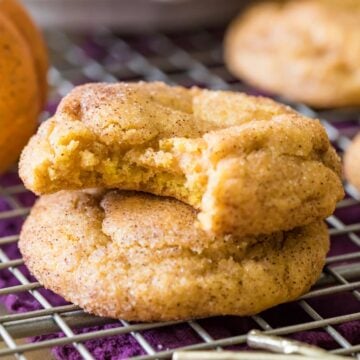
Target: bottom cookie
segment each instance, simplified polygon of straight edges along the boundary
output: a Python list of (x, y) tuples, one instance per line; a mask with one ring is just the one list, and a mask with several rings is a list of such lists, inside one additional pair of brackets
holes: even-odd
[(320, 275), (329, 245), (328, 233), (324, 223), (318, 222), (295, 230), (254, 237), (237, 238), (232, 236), (218, 237), (210, 236), (195, 226), (196, 214), (194, 209), (176, 200), (139, 193), (111, 191), (101, 193), (63, 192), (41, 197), (32, 210), (23, 227), (20, 237), (19, 246), (27, 266), (40, 283), (91, 313), (98, 315), (136, 321), (160, 321), (220, 315), (250, 315), (284, 302), (290, 301), (307, 291)]

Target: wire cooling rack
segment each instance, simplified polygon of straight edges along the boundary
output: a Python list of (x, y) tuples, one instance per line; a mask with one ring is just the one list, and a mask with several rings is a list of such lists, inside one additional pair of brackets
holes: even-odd
[[(90, 81), (115, 81), (160, 80), (171, 84), (196, 85), (216, 89), (230, 89), (256, 93), (228, 73), (223, 63), (221, 46), (224, 29), (203, 29), (187, 33), (167, 35), (160, 33), (137, 37), (123, 36), (103, 29), (92, 34), (78, 35), (57, 32), (47, 33), (53, 66), (50, 71), (49, 78), (51, 88), (49, 105), (42, 118), (50, 117), (59, 101), (73, 86)], [(331, 234), (332, 246), (322, 277), (311, 291), (293, 304), (283, 305), (256, 316), (237, 319), (254, 327), (276, 335), (295, 336), (301, 332), (324, 332), (334, 343), (331, 352), (360, 358), (357, 354), (360, 349), (360, 227), (360, 196), (350, 185), (345, 184), (347, 197), (339, 203), (336, 213), (327, 219)], [(100, 359), (97, 355), (86, 346), (88, 340), (105, 338), (126, 333), (142, 349), (135, 359), (169, 358), (176, 349), (160, 344), (154, 346), (146, 335), (149, 330), (160, 329), (171, 331), (179, 322), (143, 324), (133, 324), (95, 317), (87, 314), (74, 305), (54, 305), (47, 298), (40, 285), (24, 272), (23, 259), (10, 255), (7, 249), (18, 241), (18, 227), (13, 232), (0, 238), (0, 270), (16, 280), (14, 284), (0, 289), (1, 297), (25, 293), (38, 304), (37, 310), (19, 312), (0, 316), (0, 333), (3, 343), (0, 356), (12, 355), (25, 360), (31, 351), (65, 345), (73, 346), (79, 359)], [(359, 113), (353, 110), (324, 111), (320, 113), (300, 104), (292, 104), (297, 110), (309, 116), (321, 117), (332, 141), (341, 154), (349, 144), (351, 138), (359, 128)], [(29, 211), (32, 202), (23, 199), (29, 195), (20, 182), (14, 170), (0, 178), (0, 197), (7, 205), (2, 208), (0, 214), (0, 226), (11, 219), (21, 223)], [(197, 336), (197, 340), (181, 349), (226, 349), (230, 346), (245, 344), (247, 328), (239, 325), (231, 334), (214, 336), (208, 328), (209, 319), (201, 320), (184, 322), (180, 325), (189, 328)], [(20, 341), (29, 337), (60, 332), (60, 337), (40, 337), (34, 342)], [(351, 339), (342, 326), (350, 323), (358, 324)], [(98, 327), (78, 332), (79, 328), (116, 323), (113, 327)], [(292, 306), (292, 317), (282, 316), (282, 308)], [(231, 322), (232, 316), (215, 320), (225, 325)], [(330, 312), (324, 312), (323, 308), (331, 308)], [(350, 300), (351, 306), (345, 306)]]

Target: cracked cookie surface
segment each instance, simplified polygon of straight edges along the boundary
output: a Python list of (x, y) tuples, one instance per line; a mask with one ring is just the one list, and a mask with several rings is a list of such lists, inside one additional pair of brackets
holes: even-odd
[(196, 211), (191, 207), (174, 199), (157, 197), (149, 194), (117, 191), (102, 191), (91, 194), (79, 191), (62, 191), (55, 194), (43, 196), (37, 201), (23, 227), (20, 237), (19, 246), (27, 266), (37, 279), (45, 286), (93, 314), (136, 321), (160, 321), (220, 315), (245, 315), (257, 313), (272, 306), (294, 299), (307, 291), (320, 275), (329, 245), (328, 231), (321, 221), (287, 232), (279, 232), (269, 235), (247, 237), (227, 236), (221, 237), (211, 236), (195, 225)]
[(265, 98), (248, 96), (240, 93), (171, 87), (161, 83), (120, 84), (91, 84), (75, 88), (61, 103), (54, 117), (43, 124), (23, 152), (20, 163), (20, 174), (27, 188), (38, 194), (52, 193), (61, 190), (93, 188), (115, 188), (149, 192), (157, 195), (170, 196), (187, 203), (199, 210), (198, 219), (203, 229), (216, 234), (258, 234), (291, 229), (326, 217), (332, 213), (338, 200), (344, 196), (340, 176), (340, 161), (330, 144), (325, 130), (319, 121), (307, 118), (287, 107)]

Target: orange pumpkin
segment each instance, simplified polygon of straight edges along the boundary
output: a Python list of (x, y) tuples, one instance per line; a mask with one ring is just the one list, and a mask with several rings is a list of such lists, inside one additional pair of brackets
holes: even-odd
[(5, 170), (16, 161), (23, 147), (36, 128), (37, 119), (46, 99), (47, 87), (46, 76), (48, 64), (46, 49), (41, 35), (23, 7), (15, 0), (0, 0), (0, 172)]

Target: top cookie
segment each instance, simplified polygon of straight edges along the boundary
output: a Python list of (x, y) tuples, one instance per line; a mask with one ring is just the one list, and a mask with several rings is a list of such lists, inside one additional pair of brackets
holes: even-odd
[(120, 83), (116, 84), (90, 84), (76, 88), (61, 103), (54, 117), (43, 124), (23, 152), (20, 163), (20, 174), (26, 186), (38, 194), (52, 193), (64, 189), (79, 189), (97, 187), (146, 191), (154, 194), (174, 197), (191, 205), (200, 210), (198, 217), (203, 229), (219, 234), (258, 234), (290, 229), (324, 218), (333, 212), (337, 201), (343, 197), (343, 191), (340, 176), (340, 162), (321, 124), (269, 99), (229, 92), (171, 87), (161, 83), (144, 83), (130, 84)]
[(250, 83), (260, 88), (286, 97), (292, 100), (303, 102), (316, 107), (332, 107), (356, 105), (360, 105), (360, 2), (356, 0), (294, 0), (286, 3), (272, 1), (255, 5), (233, 22), (226, 37), (225, 54), (226, 62), (232, 72)]

